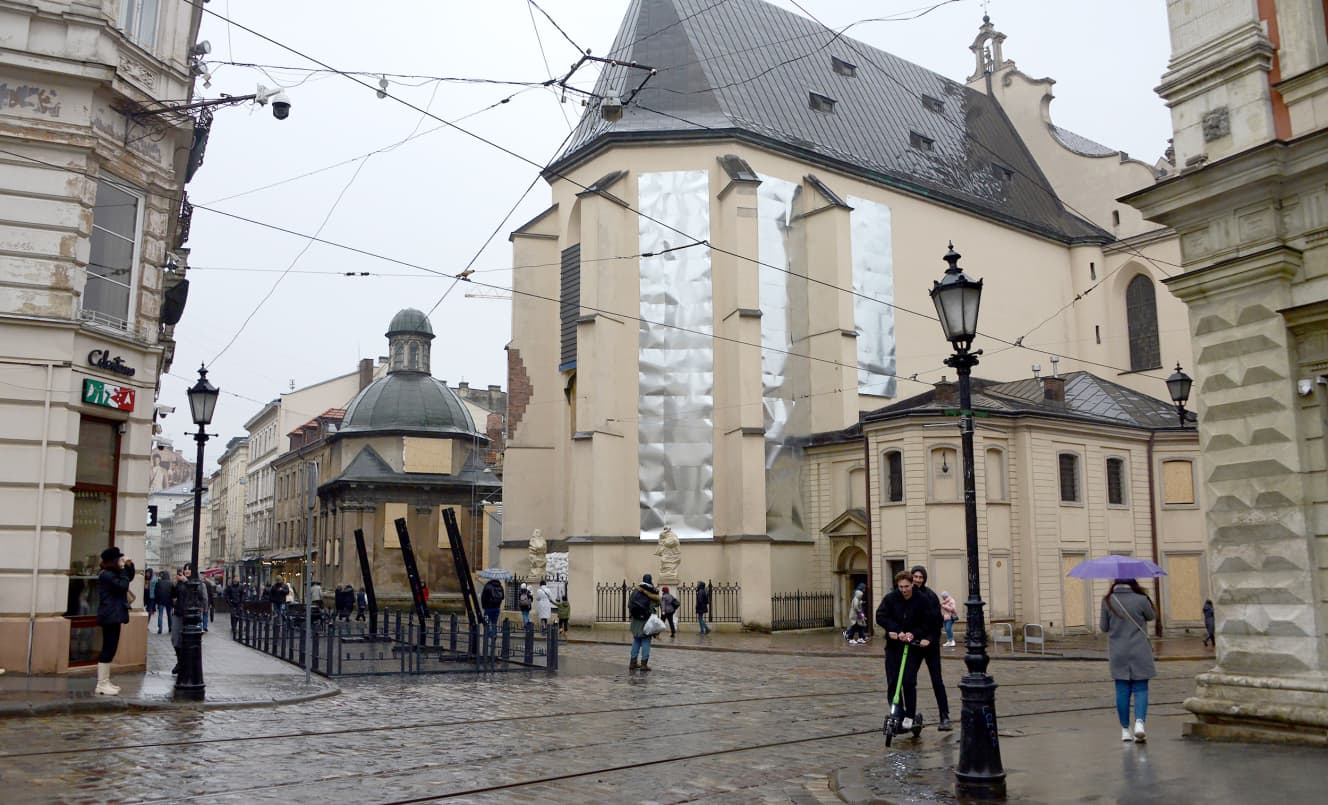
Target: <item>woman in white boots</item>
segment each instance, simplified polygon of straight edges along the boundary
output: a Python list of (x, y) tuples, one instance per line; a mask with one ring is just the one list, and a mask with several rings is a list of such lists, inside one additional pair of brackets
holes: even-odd
[(102, 552), (98, 582), (99, 602), (97, 612), (97, 620), (102, 632), (102, 647), (97, 666), (98, 680), (95, 691), (99, 695), (117, 695), (120, 689), (110, 681), (110, 668), (117, 651), (122, 625), (129, 622), (130, 587), (135, 571), (132, 561), (126, 560), (120, 548), (112, 546)]

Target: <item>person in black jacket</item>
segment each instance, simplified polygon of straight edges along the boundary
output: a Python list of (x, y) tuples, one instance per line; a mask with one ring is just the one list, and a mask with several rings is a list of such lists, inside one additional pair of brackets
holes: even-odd
[(154, 583), (154, 597), (157, 610), (157, 628), (158, 634), (162, 634), (162, 622), (164, 616), (169, 631), (172, 627), (172, 614), (174, 598), (174, 586), (169, 572), (164, 570), (158, 574)]
[(110, 681), (110, 668), (116, 654), (122, 625), (129, 622), (129, 607), (128, 596), (135, 571), (132, 561), (127, 561), (119, 548), (113, 546), (102, 551), (97, 588), (98, 594), (97, 621), (102, 631), (102, 647), (97, 664), (98, 681), (95, 690), (97, 695), (117, 695), (120, 689)]
[(912, 574), (908, 571), (901, 571), (895, 575), (895, 589), (883, 598), (876, 612), (876, 623), (885, 630), (887, 637), (885, 652), (888, 692), (892, 698), (898, 675), (903, 672), (903, 692), (905, 716), (901, 729), (911, 729), (916, 711), (916, 676), (922, 661), (922, 651), (910, 650), (907, 664), (902, 663), (905, 645), (912, 643), (923, 649), (938, 641), (941, 628), (938, 606), (934, 611), (929, 600), (925, 596), (914, 594)]
[[(938, 639), (924, 651), (920, 652), (928, 670), (938, 709), (939, 721), (937, 729), (941, 731), (949, 731), (953, 729), (949, 714), (948, 699), (942, 675), (939, 634)], [(927, 586), (928, 574), (924, 565), (913, 566), (911, 571), (915, 595), (922, 595), (929, 600), (935, 611), (935, 617), (944, 625), (939, 597)]]
[(695, 609), (698, 620), (700, 634), (705, 635), (711, 631), (706, 622), (706, 617), (710, 611), (711, 594), (704, 581), (697, 581), (695, 597)]

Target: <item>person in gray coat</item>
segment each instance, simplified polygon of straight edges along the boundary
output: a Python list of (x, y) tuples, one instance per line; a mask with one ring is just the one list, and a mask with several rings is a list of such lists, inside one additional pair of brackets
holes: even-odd
[[(1101, 609), (1100, 630), (1108, 634), (1108, 650), (1110, 671), (1115, 681), (1117, 712), (1122, 731), (1121, 741), (1145, 742), (1146, 738), (1145, 723), (1148, 701), (1148, 682), (1156, 673), (1151, 644), (1145, 624), (1156, 617), (1153, 603), (1134, 579), (1119, 579), (1114, 581), (1111, 591), (1104, 597)], [(1129, 724), (1130, 702), (1133, 696), (1135, 719), (1132, 731)]]

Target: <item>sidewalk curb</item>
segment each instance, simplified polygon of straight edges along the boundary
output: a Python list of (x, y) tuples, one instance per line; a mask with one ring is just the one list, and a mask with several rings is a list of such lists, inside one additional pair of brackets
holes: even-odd
[(216, 702), (137, 701), (119, 696), (83, 698), (45, 702), (29, 703), (0, 704), (0, 719), (60, 715), (133, 711), (140, 712), (170, 710), (224, 710), (272, 707), (303, 703), (337, 695), (342, 692), (339, 686), (330, 683), (322, 689), (309, 693), (275, 699), (262, 699)]

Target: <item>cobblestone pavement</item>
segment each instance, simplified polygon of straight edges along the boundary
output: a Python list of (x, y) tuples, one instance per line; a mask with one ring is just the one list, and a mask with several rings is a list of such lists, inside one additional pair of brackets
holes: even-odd
[[(821, 657), (655, 649), (650, 674), (628, 674), (624, 647), (577, 644), (564, 649), (564, 669), (555, 675), (522, 672), (473, 677), (341, 679), (341, 696), (274, 708), (213, 711), (153, 711), (0, 720), (0, 781), (6, 802), (182, 802), (205, 798), (208, 803), (461, 801), (470, 802), (834, 802), (826, 776), (836, 768), (885, 756), (879, 730), (886, 706), (880, 656)], [(1112, 687), (1101, 663), (996, 661), (1001, 729), (1017, 730), (1021, 721), (1048, 712), (1075, 714), (1111, 734), (1115, 729)], [(1174, 712), (1206, 663), (1167, 662), (1152, 691), (1154, 709)], [(931, 716), (936, 710), (924, 673), (919, 681), (919, 706)], [(958, 709), (957, 669), (946, 663), (952, 708)], [(928, 729), (922, 740), (940, 741), (942, 736)]]

